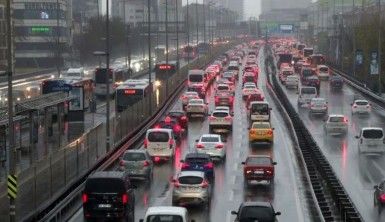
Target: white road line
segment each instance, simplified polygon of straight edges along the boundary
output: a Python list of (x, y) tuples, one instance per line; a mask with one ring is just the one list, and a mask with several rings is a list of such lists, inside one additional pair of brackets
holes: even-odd
[(231, 210), (228, 210), (226, 214), (226, 222), (231, 222)]
[(233, 170), (236, 171), (238, 167), (238, 163), (234, 163), (233, 166)]
[(231, 188), (229, 195), (229, 200), (231, 203), (234, 199), (234, 192)]

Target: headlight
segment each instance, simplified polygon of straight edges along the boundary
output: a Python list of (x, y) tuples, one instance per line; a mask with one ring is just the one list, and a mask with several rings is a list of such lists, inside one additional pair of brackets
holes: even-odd
[(139, 63), (135, 63), (134, 65), (134, 69), (137, 71), (139, 71), (141, 69), (141, 65)]
[(31, 87), (27, 87), (26, 90), (29, 91), (31, 90)]
[(156, 82), (154, 83), (156, 87), (160, 87), (161, 86), (161, 82), (157, 80), (158, 81), (154, 81)]
[(21, 100), (19, 96), (17, 99), (17, 101), (20, 101)]
[(53, 78), (51, 79), (55, 78), (55, 75), (51, 75), (50, 78)]

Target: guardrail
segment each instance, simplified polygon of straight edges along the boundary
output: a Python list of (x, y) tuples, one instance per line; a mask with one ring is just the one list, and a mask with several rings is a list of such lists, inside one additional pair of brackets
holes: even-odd
[[(271, 74), (273, 88), (289, 116), (293, 124), (298, 140), (301, 151), (304, 158), (314, 192), (318, 202), (320, 209), (325, 221), (339, 221), (354, 222), (363, 221), (361, 216), (347, 194), (341, 183), (338, 179), (329, 163), (316, 143), (310, 132), (307, 129), (299, 115), (291, 104), (287, 96), (282, 89), (277, 80), (276, 73)], [(275, 66), (274, 61), (272, 65), (270, 62), (270, 65)], [(271, 49), (267, 51), (271, 54)]]
[[(148, 109), (149, 100), (155, 101), (155, 96), (146, 100), (143, 100), (127, 110), (122, 114), (120, 114), (116, 120), (112, 122), (113, 126), (111, 135), (115, 135), (117, 138), (113, 144), (117, 147), (106, 154), (96, 162), (94, 166), (85, 171), (76, 181), (65, 187), (64, 191), (57, 195), (52, 197), (53, 200), (44, 204), (32, 214), (31, 214), (21, 220), (26, 221), (34, 221), (38, 220), (45, 221), (66, 221), (65, 215), (68, 215), (69, 210), (74, 209), (74, 205), (81, 207), (75, 203), (79, 203), (79, 196), (86, 179), (92, 172), (99, 170), (103, 170), (114, 164), (120, 155), (128, 148), (139, 142), (148, 127), (152, 126), (158, 118), (160, 118), (184, 88), (188, 70), (193, 66), (198, 67), (205, 67), (214, 57), (207, 56), (197, 60), (193, 63), (180, 69), (179, 75), (175, 75), (170, 81), (170, 90), (173, 86), (173, 90), (166, 92), (166, 87), (162, 87), (163, 90), (160, 94), (161, 103)], [(213, 54), (214, 56), (228, 49), (231, 45), (217, 49)], [(128, 125), (132, 120), (136, 120), (129, 125)], [(151, 109), (156, 112), (150, 113)], [(78, 142), (75, 147), (79, 148)]]

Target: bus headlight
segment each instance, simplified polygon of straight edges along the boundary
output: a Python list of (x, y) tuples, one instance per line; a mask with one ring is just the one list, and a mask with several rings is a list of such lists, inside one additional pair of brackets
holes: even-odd
[(27, 87), (26, 90), (29, 91), (31, 90), (31, 87)]
[(157, 80), (154, 82), (154, 83), (156, 87), (160, 87), (161, 86), (161, 82)]
[(141, 69), (141, 65), (139, 63), (135, 63), (134, 65), (134, 69), (137, 71), (139, 71)]

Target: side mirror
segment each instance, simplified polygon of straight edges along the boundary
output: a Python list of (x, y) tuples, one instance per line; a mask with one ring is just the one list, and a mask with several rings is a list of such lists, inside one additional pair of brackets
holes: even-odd
[(277, 162), (272, 162), (272, 165), (277, 165)]
[(198, 138), (197, 140), (196, 138), (195, 142), (199, 142)]
[(243, 165), (245, 165), (247, 163), (243, 161), (243, 162), (240, 163)]
[(277, 216), (281, 215), (281, 212), (276, 212), (275, 215)]
[(380, 187), (377, 185), (376, 185), (372, 188), (377, 189)]
[(180, 163), (184, 163), (185, 162), (182, 158), (180, 161)]
[(354, 137), (357, 139), (359, 139), (359, 136), (357, 135)]
[(231, 211), (232, 216), (233, 215), (237, 215), (239, 213), (235, 211)]

